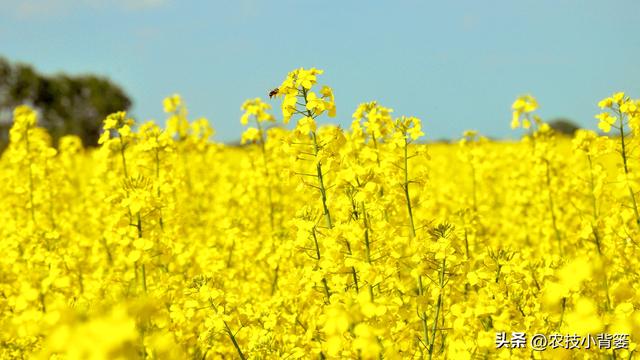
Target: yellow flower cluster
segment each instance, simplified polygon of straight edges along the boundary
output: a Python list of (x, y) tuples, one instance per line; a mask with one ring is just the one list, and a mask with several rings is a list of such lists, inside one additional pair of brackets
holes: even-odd
[[(282, 106), (283, 120), (286, 125), (294, 115), (298, 114), (314, 119), (325, 112), (331, 117), (336, 116), (336, 111), (334, 97), (332, 89), (327, 86), (323, 86), (320, 90), (320, 96), (310, 89), (317, 83), (317, 76), (324, 72), (314, 68), (309, 69), (299, 68), (289, 73), (278, 89), (278, 96), (283, 96)], [(301, 109), (298, 105), (298, 101), (304, 98), (305, 106)]]
[[(0, 222), (0, 359), (312, 359), (506, 359), (633, 358), (640, 338), (640, 218), (636, 201), (640, 187), (638, 145), (639, 102), (619, 93), (599, 103), (608, 113), (598, 116), (603, 132), (615, 127), (619, 133), (610, 137), (581, 129), (572, 140), (559, 135), (534, 113), (539, 104), (529, 95), (514, 102), (512, 125), (525, 127), (527, 134), (518, 142), (493, 142), (474, 131), (466, 131), (457, 144), (425, 144), (421, 119), (402, 116), (393, 118), (393, 110), (371, 101), (356, 108), (349, 130), (321, 123), (321, 115), (335, 116), (336, 110), (332, 89), (317, 84), (322, 70), (301, 68), (289, 73), (278, 90), (284, 122), (296, 120), (291, 129), (278, 125), (269, 105), (258, 98), (243, 103), (243, 147), (212, 142), (213, 130), (205, 119), (190, 120), (183, 100), (176, 94), (163, 101), (168, 117), (166, 130), (151, 122), (137, 125), (124, 111), (106, 117), (99, 149), (84, 149), (76, 136), (63, 137), (55, 148), (46, 132), (37, 126), (37, 113), (25, 106), (16, 108), (9, 146), (0, 159), (3, 207)], [(528, 347), (495, 348), (497, 332), (581, 335), (608, 333), (630, 334), (626, 348), (554, 349), (538, 352)]]
[[(516, 99), (516, 100), (512, 105), (513, 112), (511, 126), (513, 129), (517, 128), (521, 126), (526, 129), (529, 129), (531, 126), (531, 120), (529, 114), (536, 110), (538, 108), (538, 104), (535, 98), (530, 95), (525, 95)], [(537, 122), (539, 122), (539, 118), (534, 118)], [(521, 122), (521, 118), (524, 114), (524, 118)]]

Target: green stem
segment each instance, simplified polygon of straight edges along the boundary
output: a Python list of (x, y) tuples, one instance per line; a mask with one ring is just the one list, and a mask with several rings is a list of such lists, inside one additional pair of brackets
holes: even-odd
[(431, 341), (429, 344), (429, 359), (431, 360), (433, 355), (435, 342), (435, 338), (437, 331), (437, 327), (441, 309), (442, 305), (442, 292), (445, 285), (445, 277), (446, 259), (442, 260), (441, 270), (439, 278), (439, 282), (440, 290), (438, 296), (433, 324), (432, 326)]
[[(317, 136), (315, 131), (311, 131), (311, 137), (313, 141), (314, 157), (316, 161), (316, 175), (319, 186), (318, 186), (321, 196), (324, 217), (325, 219), (327, 228), (332, 229), (333, 225), (330, 212), (327, 203), (326, 187), (325, 187), (322, 169), (322, 165), (318, 158), (320, 151), (320, 147), (317, 140)], [(312, 231), (312, 232), (316, 253), (316, 257), (319, 262), (321, 255), (315, 228)], [(324, 291), (328, 302), (330, 302), (331, 293), (325, 276), (322, 280)], [(308, 103), (307, 96), (307, 90), (302, 86), (302, 92), (305, 108)], [(306, 112), (306, 116), (313, 118), (311, 111), (307, 109)], [(298, 113), (304, 114), (303, 112), (299, 111)]]
[(232, 258), (235, 247), (235, 240), (234, 240), (231, 245), (227, 258), (227, 268), (230, 268), (232, 264)]
[[(144, 263), (143, 262), (141, 266), (142, 276), (143, 288), (146, 294), (147, 290), (147, 289), (146, 268)], [(138, 233), (138, 238), (142, 238), (143, 234), (142, 229), (141, 217), (139, 211), (137, 214), (137, 222), (136, 226)]]
[[(319, 262), (321, 257), (320, 250), (315, 228), (313, 228), (312, 231), (312, 236), (314, 240), (315, 247), (317, 260)], [(330, 291), (325, 277), (323, 277), (322, 281), (325, 294), (326, 298), (327, 296), (327, 301), (330, 301), (331, 292)]]
[(279, 264), (278, 264), (275, 269), (274, 274), (274, 278), (271, 285), (271, 295), (273, 296), (275, 293), (277, 289), (278, 276), (279, 268)]
[(143, 235), (142, 226), (140, 212), (138, 212), (137, 215), (137, 221), (136, 226), (138, 237), (138, 238), (142, 238)]
[[(323, 209), (323, 213), (326, 220), (327, 227), (332, 230), (333, 225), (330, 212), (328, 208), (327, 201), (326, 188), (324, 183), (324, 179), (322, 169), (322, 165), (320, 161), (318, 161), (318, 156), (320, 151), (320, 147), (317, 140), (317, 136), (315, 131), (311, 131), (311, 135), (313, 142), (314, 152), (314, 156), (316, 160), (316, 173), (319, 185), (319, 190), (320, 190)], [(302, 89), (305, 105), (308, 103), (307, 98), (307, 90), (303, 87)], [(307, 116), (313, 119), (313, 115), (311, 111), (307, 109)]]
[(561, 328), (563, 321), (566, 308), (566, 302), (567, 298), (565, 297), (562, 298), (561, 307), (561, 313), (559, 322), (557, 326), (557, 330), (559, 330)]
[(357, 293), (359, 293), (359, 288), (357, 276), (357, 272), (354, 266), (351, 267), (352, 279), (353, 279), (356, 292)]
[(410, 234), (412, 238), (416, 235), (415, 228), (412, 208), (410, 196), (409, 191), (408, 156), (408, 142), (407, 135), (405, 132), (404, 137), (404, 180), (403, 187), (405, 195), (408, 214), (410, 222)]
[(231, 340), (241, 360), (246, 360), (245, 356), (241, 350), (233, 333), (229, 327), (226, 321), (223, 320), (227, 334)]
[[(427, 345), (430, 344), (428, 327), (426, 311), (423, 310), (421, 314), (421, 319), (423, 331), (424, 342), (425, 346), (429, 346)], [(422, 280), (422, 276), (418, 275), (418, 286), (419, 294), (420, 296), (424, 296), (424, 288)]]
[(123, 171), (126, 179), (128, 179), (129, 178), (127, 168), (127, 166), (125, 154), (125, 145), (122, 136), (119, 136), (121, 147), (120, 145), (120, 150), (123, 167)]
[(146, 294), (147, 292), (147, 286), (146, 271), (146, 267), (144, 263), (143, 263), (141, 267), (142, 273), (143, 289)]
[(469, 245), (468, 234), (468, 230), (465, 223), (464, 235), (465, 247), (465, 259), (467, 259), (468, 260), (470, 258), (469, 253)]
[(329, 287), (328, 288), (328, 283), (325, 277), (323, 277), (322, 281), (325, 294), (325, 295), (327, 298), (327, 302), (330, 302), (331, 293)]
[[(353, 280), (356, 293), (359, 293), (359, 287), (358, 283), (357, 272), (354, 266), (352, 266), (351, 269), (352, 278)], [(347, 251), (347, 256), (352, 256), (352, 252), (350, 243), (347, 239), (345, 242), (346, 243)]]
[[(367, 212), (366, 207), (363, 201), (361, 205), (363, 216), (363, 221), (365, 228), (364, 236), (365, 242), (365, 252), (367, 263), (371, 265), (372, 264), (371, 255), (371, 245), (369, 235), (371, 230)], [(370, 283), (369, 288), (370, 299), (373, 303), (374, 300), (373, 287)]]
[(312, 235), (314, 242), (316, 253), (316, 260), (319, 261), (321, 256), (319, 245), (315, 229), (314, 227), (312, 230)]
[[(595, 181), (593, 169), (593, 164), (592, 160), (591, 155), (587, 154), (590, 172), (590, 179), (592, 207), (594, 225), (597, 221), (598, 217), (597, 204), (597, 200), (595, 194)], [(599, 233), (598, 233), (596, 225), (592, 227), (592, 233), (593, 233), (597, 249), (599, 255), (603, 261), (606, 261), (606, 257), (603, 256), (602, 250), (602, 246)], [(607, 275), (608, 274), (604, 273), (604, 282), (606, 297), (606, 308), (609, 309), (611, 308), (611, 302), (609, 294), (609, 288)]]
[(108, 263), (111, 265), (113, 264), (113, 257), (111, 253), (110, 249), (106, 241), (106, 239), (103, 235), (103, 237), (101, 237), (101, 242), (104, 247), (107, 254)]
[[(327, 203), (327, 198), (322, 169), (322, 165), (318, 158), (320, 147), (317, 140), (317, 136), (315, 131), (311, 131), (311, 136), (313, 141), (314, 155), (316, 162), (316, 171), (323, 208), (323, 212), (326, 222), (327, 228), (332, 229), (333, 225), (330, 212)], [(329, 303), (331, 294), (326, 277), (323, 277), (322, 282), (327, 300)], [(318, 262), (320, 259), (320, 252), (315, 229), (313, 229), (313, 236), (316, 248)], [(305, 108), (308, 102), (307, 97), (307, 91), (303, 86), (302, 91)], [(307, 117), (313, 118), (311, 111), (307, 109)]]
[(623, 162), (623, 166), (625, 174), (625, 177), (630, 197), (632, 201), (634, 213), (636, 218), (636, 222), (640, 225), (640, 215), (635, 197), (635, 195), (629, 182), (628, 176), (629, 172), (628, 161), (626, 152), (626, 148), (625, 137), (623, 116), (620, 110), (617, 111), (620, 121), (620, 127), (619, 127), (621, 142), (621, 154)]
[[(316, 161), (316, 170), (319, 187), (321, 195), (323, 209), (323, 213), (326, 220), (327, 227), (332, 230), (333, 225), (330, 212), (328, 208), (326, 191), (322, 169), (321, 161)], [(313, 130), (312, 135), (316, 160), (320, 150), (319, 146), (317, 142), (317, 137), (315, 132)]]

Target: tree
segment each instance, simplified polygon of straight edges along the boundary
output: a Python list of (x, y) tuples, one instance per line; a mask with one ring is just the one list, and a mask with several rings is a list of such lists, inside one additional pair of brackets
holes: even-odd
[(576, 131), (580, 129), (580, 127), (572, 121), (568, 119), (564, 118), (558, 118), (549, 122), (549, 126), (556, 132), (562, 134), (570, 136), (574, 135)]
[(109, 114), (117, 111), (128, 110), (132, 103), (128, 95), (117, 85), (106, 78), (93, 75), (71, 76), (64, 74), (50, 76), (38, 74), (31, 66), (23, 64), (12, 65), (6, 60), (0, 57), (0, 142), (7, 139), (7, 135), (11, 120), (12, 109), (21, 104), (26, 104), (36, 108), (40, 116), (39, 124), (49, 131), (55, 143), (62, 135), (73, 134), (80, 136), (86, 146), (96, 146), (100, 134), (102, 120)]

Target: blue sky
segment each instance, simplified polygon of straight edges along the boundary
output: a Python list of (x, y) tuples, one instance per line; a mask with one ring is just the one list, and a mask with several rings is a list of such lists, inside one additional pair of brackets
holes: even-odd
[[(319, 81), (334, 88), (338, 117), (321, 121), (348, 125), (358, 103), (374, 100), (395, 110), (396, 115), (420, 116), (428, 139), (458, 138), (465, 129), (475, 129), (486, 135), (505, 138), (515, 135), (510, 128), (510, 105), (518, 94), (532, 93), (541, 105), (539, 113), (546, 120), (565, 116), (588, 128), (596, 129), (597, 101), (613, 92), (621, 90), (640, 98), (640, 1), (539, 0), (535, 1), (304, 1), (105, 0), (0, 0), (0, 54), (10, 59), (31, 63), (42, 72), (95, 73), (107, 76), (123, 86), (136, 103), (132, 111), (138, 120), (154, 119), (163, 123), (162, 98), (175, 92), (182, 94), (192, 117), (206, 116), (217, 130), (216, 140), (233, 141), (241, 137), (240, 106), (246, 98), (267, 97), (267, 92), (281, 82), (288, 71), (298, 67), (316, 67), (326, 71)], [(272, 100), (276, 115), (280, 117), (278, 101)]]

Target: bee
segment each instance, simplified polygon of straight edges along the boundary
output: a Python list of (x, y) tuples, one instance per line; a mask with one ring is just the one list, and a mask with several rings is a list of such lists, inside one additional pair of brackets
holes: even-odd
[(270, 99), (278, 94), (279, 90), (280, 89), (276, 88), (272, 90), (268, 93)]

